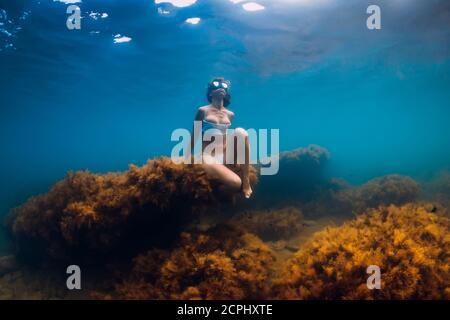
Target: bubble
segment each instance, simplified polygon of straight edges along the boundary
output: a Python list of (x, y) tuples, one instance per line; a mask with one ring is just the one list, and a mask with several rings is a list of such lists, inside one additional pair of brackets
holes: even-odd
[(11, 37), (12, 35), (13, 34), (9, 32), (5, 29), (0, 29), (0, 33), (1, 33), (7, 36), (7, 37)]
[(15, 18), (9, 18), (5, 9), (0, 9), (0, 47), (1, 51), (8, 49), (16, 49), (15, 44), (14, 46), (14, 41), (17, 35), (23, 28), (23, 24), (25, 20), (29, 17), (31, 11), (24, 11), (19, 17)]
[(0, 23), (4, 24), (7, 20), (7, 14), (5, 10), (4, 9), (0, 9)]

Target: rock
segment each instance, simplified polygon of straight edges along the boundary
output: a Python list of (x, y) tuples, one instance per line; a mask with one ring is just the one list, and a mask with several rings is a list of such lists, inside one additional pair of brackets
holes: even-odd
[(303, 223), (303, 225), (309, 227), (317, 225), (317, 223), (313, 220), (304, 220)]
[(10, 256), (6, 256), (0, 257), (0, 276), (2, 276), (13, 271), (16, 271), (19, 267), (19, 265), (16, 259), (13, 255), (8, 255)]
[(286, 245), (286, 241), (282, 240), (277, 240), (279, 241), (272, 242), (271, 245), (272, 249), (278, 251), (280, 251), (284, 249)]
[(288, 245), (284, 248), (287, 250), (293, 252), (297, 252), (299, 249), (299, 247), (294, 245)]

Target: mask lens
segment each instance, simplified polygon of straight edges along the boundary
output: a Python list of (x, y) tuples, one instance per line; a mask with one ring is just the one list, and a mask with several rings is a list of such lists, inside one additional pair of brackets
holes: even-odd
[(214, 87), (219, 87), (219, 84), (221, 84), (217, 81), (215, 81), (212, 83)]
[(222, 88), (227, 89), (228, 89), (228, 84), (224, 82), (222, 82)]

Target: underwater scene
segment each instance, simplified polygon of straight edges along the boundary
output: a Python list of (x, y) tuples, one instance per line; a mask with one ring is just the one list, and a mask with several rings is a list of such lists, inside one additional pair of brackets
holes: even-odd
[(0, 300), (34, 299), (136, 300), (450, 300), (450, 1), (439, 0), (0, 0)]

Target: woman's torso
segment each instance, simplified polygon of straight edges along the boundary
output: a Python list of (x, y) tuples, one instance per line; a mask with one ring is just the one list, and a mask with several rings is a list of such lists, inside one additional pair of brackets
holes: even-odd
[(231, 125), (232, 119), (233, 121), (234, 113), (224, 107), (223, 107), (219, 109), (210, 105), (203, 107), (200, 108), (203, 110), (203, 120), (213, 123), (222, 124), (226, 124)]
[[(203, 117), (202, 122), (204, 129), (216, 128), (218, 129), (218, 133), (221, 133), (224, 137), (226, 133), (226, 129), (230, 128), (232, 121), (234, 117), (234, 113), (224, 107), (220, 108), (220, 109), (210, 105), (201, 108), (203, 112)], [(203, 142), (203, 150), (207, 145), (211, 142)], [(223, 139), (224, 152), (226, 147), (226, 139)]]

